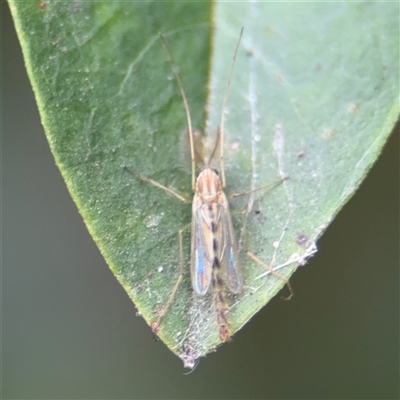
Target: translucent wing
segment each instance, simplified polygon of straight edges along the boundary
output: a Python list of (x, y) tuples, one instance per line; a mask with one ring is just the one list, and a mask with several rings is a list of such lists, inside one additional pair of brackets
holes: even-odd
[(192, 212), (192, 238), (191, 261), (192, 286), (197, 293), (202, 295), (206, 293), (212, 279), (213, 273), (213, 268), (220, 268), (219, 275), (230, 290), (234, 293), (240, 292), (242, 286), (239, 261), (237, 247), (230, 215), (228, 202), (223, 192), (219, 200), (220, 201), (206, 204), (202, 203), (197, 195), (194, 196)]
[(211, 281), (212, 273), (212, 268), (214, 260), (214, 254), (212, 244), (213, 233), (210, 225), (208, 225), (203, 212), (203, 204), (199, 198), (199, 196), (195, 194), (193, 201), (192, 212), (192, 224), (191, 247), (191, 269), (192, 285), (197, 294), (204, 295), (207, 291)]
[(221, 241), (223, 244), (219, 250), (218, 257), (221, 270), (221, 274), (227, 287), (234, 293), (240, 293), (242, 286), (240, 266), (238, 252), (235, 234), (233, 228), (228, 202), (226, 196), (222, 192), (222, 197), (220, 201), (221, 209), (219, 225), (221, 228)]

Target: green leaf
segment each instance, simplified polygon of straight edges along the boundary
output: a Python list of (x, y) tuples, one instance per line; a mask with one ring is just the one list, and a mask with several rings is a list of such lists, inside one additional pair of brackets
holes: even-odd
[[(191, 197), (191, 174), (187, 148), (185, 111), (167, 54), (157, 34), (163, 31), (181, 75), (195, 128), (206, 133), (212, 149), (220, 119), (222, 103), (234, 51), (241, 27), (245, 28), (238, 54), (229, 94), (225, 127), (225, 153), (226, 193), (247, 191), (264, 186), (284, 175), (290, 176), (282, 184), (232, 199), (231, 206), (236, 234), (243, 238), (243, 246), (287, 278), (314, 252), (315, 242), (356, 189), (378, 155), (398, 117), (398, 3), (271, 3), (253, 2), (245, 3), (155, 2), (100, 2), (14, 1), (10, 4), (45, 130), (57, 164), (90, 232), (112, 270), (148, 324), (154, 323), (168, 300), (179, 274), (179, 252), (178, 231), (191, 223), (191, 207), (150, 184), (135, 178), (125, 170), (125, 166), (183, 194), (187, 198)], [(161, 322), (159, 336), (189, 367), (220, 343), (212, 293), (202, 296), (194, 295), (190, 281), (190, 228), (183, 232), (184, 276), (167, 313)], [(282, 288), (284, 282), (266, 271), (242, 251), (240, 257), (245, 286), (239, 295), (226, 293), (229, 306), (229, 329), (233, 335)], [(250, 213), (242, 213), (251, 204)]]

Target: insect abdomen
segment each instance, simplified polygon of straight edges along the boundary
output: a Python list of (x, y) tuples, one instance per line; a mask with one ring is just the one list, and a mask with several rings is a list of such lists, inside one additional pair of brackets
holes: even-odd
[(225, 299), (225, 287), (223, 279), (220, 276), (220, 266), (219, 261), (215, 257), (213, 265), (213, 277), (214, 301), (214, 305), (216, 314), (216, 318), (219, 329), (219, 336), (222, 342), (228, 341), (230, 337), (228, 323), (228, 319), (227, 315), (229, 310), (229, 308)]

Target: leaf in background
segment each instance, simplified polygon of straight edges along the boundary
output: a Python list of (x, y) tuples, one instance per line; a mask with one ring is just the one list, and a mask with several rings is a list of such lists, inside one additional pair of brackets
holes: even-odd
[[(122, 168), (126, 166), (191, 197), (190, 170), (181, 138), (186, 135), (186, 120), (181, 98), (165, 51), (157, 34), (163, 32), (179, 67), (196, 129), (207, 132), (212, 142), (220, 117), (222, 100), (234, 50), (241, 27), (245, 27), (228, 99), (225, 146), (227, 193), (250, 190), (277, 180), (282, 173), (291, 177), (281, 185), (232, 200), (231, 205), (238, 237), (243, 219), (240, 214), (252, 200), (252, 210), (247, 216), (243, 246), (274, 267), (288, 263), (280, 272), (289, 278), (298, 264), (287, 261), (303, 259), (312, 252), (314, 243), (356, 189), (378, 155), (398, 117), (398, 3), (223, 3), (177, 3), (9, 1), (47, 137), (58, 166), (90, 232), (115, 275), (149, 324), (157, 319), (157, 312), (165, 305), (179, 273), (178, 230), (190, 223), (191, 208), (152, 186), (134, 178)], [(189, 366), (219, 344), (212, 296), (194, 296), (190, 284), (190, 275), (186, 273), (159, 333), (161, 340)], [(237, 331), (282, 288), (283, 282), (270, 275), (258, 278), (266, 271), (242, 252), (241, 260), (245, 286), (239, 296), (229, 296), (231, 332)], [(185, 266), (189, 261), (190, 236), (184, 233)]]

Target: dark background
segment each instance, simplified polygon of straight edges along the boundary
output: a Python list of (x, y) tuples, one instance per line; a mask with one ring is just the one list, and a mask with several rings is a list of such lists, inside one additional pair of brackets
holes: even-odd
[(7, 5), (2, 2), (2, 108), (3, 219), (2, 320), (2, 398), (69, 398), (73, 399), (154, 398), (195, 398), (392, 399), (399, 398), (399, 125), (387, 143), (380, 157), (355, 195), (340, 213), (319, 242), (319, 252), (306, 267), (299, 269), (292, 279), (296, 295), (292, 301), (284, 302), (276, 298), (227, 344), (203, 360), (192, 374), (184, 376), (181, 362), (160, 342), (154, 342), (150, 329), (136, 314), (136, 309), (110, 271), (88, 233), (53, 160), (40, 121), (34, 97), (25, 70), (21, 53)]

